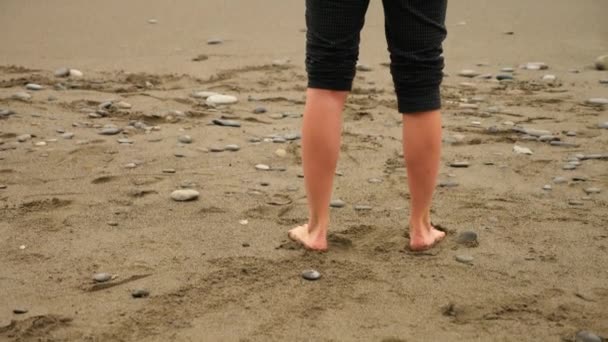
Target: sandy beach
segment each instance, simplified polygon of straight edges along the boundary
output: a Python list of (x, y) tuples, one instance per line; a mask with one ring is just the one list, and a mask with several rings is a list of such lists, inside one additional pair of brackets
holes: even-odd
[[(300, 127), (306, 90), (304, 2), (221, 0), (167, 2), (156, 0), (86, 2), (74, 0), (36, 1), (2, 0), (0, 10), (0, 341), (583, 341), (581, 331), (588, 331), (587, 342), (608, 334), (608, 72), (593, 65), (599, 56), (608, 55), (608, 3), (604, 0), (450, 1), (448, 11), (443, 94), (443, 161), (433, 207), (433, 221), (448, 232), (447, 239), (427, 253), (407, 252), (408, 188), (401, 146), (401, 124), (389, 72), (381, 1), (371, 2), (362, 36), (361, 65), (345, 109), (341, 152), (333, 197), (343, 203), (331, 209), (330, 250), (322, 254), (305, 251), (287, 239), (287, 230), (306, 221), (307, 211), (300, 155)], [(226, 105), (212, 103), (207, 92), (237, 97), (237, 103)], [(316, 269), (322, 277), (314, 282), (301, 278), (302, 271)], [(196, 190), (197, 199), (176, 202), (176, 192), (183, 197)]]

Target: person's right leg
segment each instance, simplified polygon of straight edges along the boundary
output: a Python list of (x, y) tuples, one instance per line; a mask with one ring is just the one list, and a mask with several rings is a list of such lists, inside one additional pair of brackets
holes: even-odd
[(290, 238), (299, 242), (307, 248), (315, 250), (327, 250), (327, 231), (329, 223), (329, 205), (331, 198), (334, 175), (340, 147), (341, 115), (348, 92), (352, 86), (358, 54), (359, 37), (369, 0), (306, 0), (307, 41), (306, 50), (306, 66), (308, 74), (308, 88), (302, 128), (302, 158), (309, 213), (308, 224), (291, 229), (288, 234)]

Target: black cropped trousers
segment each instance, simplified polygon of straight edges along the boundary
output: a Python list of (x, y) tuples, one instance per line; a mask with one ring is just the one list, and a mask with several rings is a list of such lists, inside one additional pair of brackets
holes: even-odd
[[(390, 68), (400, 113), (407, 114), (438, 109), (441, 107), (440, 90), (444, 64), (442, 44), (447, 34), (445, 23), (447, 0), (383, 0), (385, 23), (385, 33), (391, 60)], [(350, 91), (355, 74), (359, 51), (360, 32), (363, 27), (365, 14), (370, 0), (306, 0), (306, 22), (307, 26), (306, 53), (306, 66), (309, 88)]]

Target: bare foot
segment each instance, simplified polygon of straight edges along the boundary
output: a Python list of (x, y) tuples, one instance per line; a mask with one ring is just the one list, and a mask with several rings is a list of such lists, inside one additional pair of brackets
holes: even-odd
[(321, 229), (314, 230), (310, 229), (308, 223), (289, 230), (288, 235), (290, 239), (299, 243), (305, 248), (310, 250), (319, 251), (327, 251), (327, 245), (326, 230), (322, 231)]
[(433, 247), (445, 237), (445, 232), (435, 229), (432, 225), (428, 224), (420, 228), (417, 228), (411, 225), (410, 226), (410, 249), (413, 251), (422, 251), (427, 250)]

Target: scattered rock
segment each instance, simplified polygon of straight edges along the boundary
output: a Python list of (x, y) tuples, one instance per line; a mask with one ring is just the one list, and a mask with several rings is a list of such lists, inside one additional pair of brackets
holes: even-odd
[(208, 97), (207, 97), (206, 101), (207, 105), (213, 106), (224, 105), (228, 105), (233, 104), (238, 102), (238, 100), (235, 96), (216, 94), (218, 95), (212, 95)]
[(136, 289), (132, 291), (131, 294), (133, 298), (142, 298), (147, 297), (151, 294), (150, 293), (148, 290), (144, 289)]
[(238, 145), (234, 144), (229, 144), (225, 146), (225, 150), (235, 152), (240, 150), (240, 147)]
[(83, 77), (83, 73), (80, 71), (76, 69), (70, 69), (69, 72), (69, 77), (79, 78)]
[(568, 203), (569, 205), (576, 206), (581, 206), (585, 204), (582, 201), (578, 200), (569, 200)]
[(207, 39), (207, 44), (210, 45), (218, 45), (223, 43), (223, 40), (219, 38), (212, 38), (208, 40)]
[(112, 275), (108, 273), (97, 273), (93, 275), (93, 280), (97, 282), (106, 282), (112, 279)]
[(374, 184), (382, 183), (382, 180), (377, 178), (370, 178), (369, 177), (368, 182)]
[(307, 270), (301, 273), (302, 278), (310, 281), (314, 281), (317, 280), (321, 278), (321, 275), (318, 271), (314, 270)]
[(460, 244), (470, 247), (475, 247), (479, 244), (478, 243), (477, 233), (476, 233), (472, 231), (462, 231), (457, 237), (456, 241)]
[(597, 70), (608, 70), (608, 55), (604, 55), (598, 57), (595, 62), (595, 66)]
[(596, 194), (601, 192), (601, 189), (596, 187), (589, 187), (584, 189), (584, 192), (588, 194)]
[(258, 170), (266, 171), (270, 170), (270, 166), (263, 164), (258, 164), (254, 167)]
[(608, 121), (604, 122), (598, 124), (598, 128), (603, 129), (608, 129)]
[(208, 97), (216, 95), (221, 95), (215, 92), (205, 91), (197, 91), (199, 92), (194, 92), (191, 97), (203, 99), (207, 99)]
[(547, 185), (544, 185), (542, 189), (548, 191), (552, 190), (552, 186), (549, 184), (545, 184)]
[(567, 164), (562, 167), (563, 170), (574, 170), (578, 167), (575, 165), (571, 164)]
[(345, 202), (340, 199), (335, 199), (330, 201), (330, 207), (337, 208), (341, 208), (345, 206), (346, 204)]
[(68, 140), (73, 138), (75, 135), (74, 133), (70, 132), (66, 132), (61, 135), (61, 137)]
[(450, 188), (459, 186), (459, 183), (455, 181), (449, 180), (445, 181), (440, 181), (438, 185), (440, 187)]
[(122, 132), (122, 130), (121, 128), (113, 127), (105, 127), (98, 133), (101, 135), (115, 135), (121, 132)]
[(472, 78), (480, 75), (480, 73), (476, 71), (469, 69), (462, 69), (458, 74), (458, 76), (470, 78)]
[(158, 23), (157, 19), (149, 19), (147, 22), (150, 24), (156, 24)]
[(113, 103), (112, 106), (115, 107), (119, 109), (123, 109), (124, 110), (133, 108), (131, 107), (133, 106), (129, 103), (124, 101), (118, 101), (120, 102)]
[(43, 89), (43, 86), (42, 86), (38, 84), (33, 83), (29, 83), (27, 84), (26, 84), (25, 88), (28, 90), (34, 91), (38, 91)]
[(23, 308), (15, 308), (14, 310), (13, 308), (13, 313), (16, 314), (25, 314), (29, 311), (27, 309)]
[(595, 106), (601, 106), (608, 105), (608, 98), (591, 98), (586, 101), (587, 104)]
[(567, 183), (567, 179), (564, 177), (558, 176), (554, 178), (553, 181), (556, 184), (560, 184)]
[(176, 173), (176, 170), (174, 169), (163, 169), (162, 171), (163, 173), (167, 173), (171, 174)]
[(511, 74), (503, 74), (505, 73), (496, 75), (496, 79), (500, 81), (507, 80), (513, 80), (514, 78), (515, 77)]
[(176, 190), (171, 193), (171, 198), (176, 201), (191, 201), (197, 199), (199, 196), (199, 192), (195, 190), (191, 189), (179, 189), (181, 190)]
[(372, 206), (366, 205), (355, 205), (354, 208), (355, 211), (368, 211), (373, 209)]
[(70, 73), (70, 69), (65, 67), (64, 67), (57, 69), (54, 73), (55, 77), (68, 77)]
[(356, 69), (357, 71), (366, 72), (372, 71), (372, 68), (369, 66), (364, 64), (358, 63), (357, 62)]
[(221, 126), (234, 127), (239, 127), (241, 126), (240, 122), (233, 120), (215, 119), (212, 122), (213, 124)]
[(267, 109), (264, 107), (256, 107), (253, 111), (254, 114), (262, 114), (267, 112)]
[(12, 95), (12, 97), (13, 99), (26, 102), (31, 100), (32, 98), (32, 97), (29, 93), (25, 92), (18, 92)]
[(554, 82), (558, 79), (557, 78), (556, 76), (551, 74), (546, 74), (548, 75), (544, 75), (542, 79), (543, 81), (549, 83)]
[(523, 65), (522, 64), (522, 69), (531, 70), (543, 70), (548, 69), (548, 65), (542, 62), (530, 62)]
[(470, 164), (466, 161), (455, 161), (450, 163), (450, 166), (456, 168), (468, 168)]
[(278, 149), (275, 151), (275, 155), (277, 155), (279, 157), (285, 157), (287, 153), (286, 150), (282, 149)]
[(461, 263), (467, 264), (471, 264), (472, 263), (474, 259), (472, 256), (468, 255), (456, 255), (455, 258), (455, 260)]
[(181, 143), (185, 144), (189, 144), (193, 141), (191, 136), (187, 135), (182, 135), (178, 137), (178, 141)]
[(22, 143), (30, 140), (33, 137), (29, 134), (23, 134), (16, 137), (17, 141)]
[(135, 141), (131, 139), (127, 138), (119, 138), (118, 140), (117, 138), (117, 142), (121, 144), (131, 144), (135, 143)]
[(526, 147), (523, 147), (516, 145), (513, 147), (513, 151), (517, 154), (521, 154), (532, 155), (533, 153), (530, 149)]

